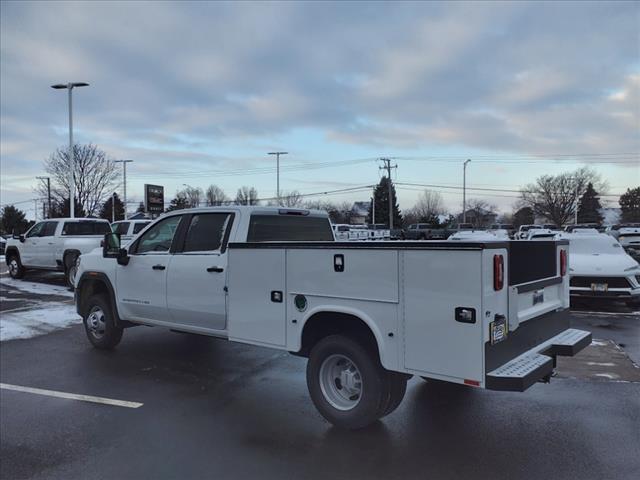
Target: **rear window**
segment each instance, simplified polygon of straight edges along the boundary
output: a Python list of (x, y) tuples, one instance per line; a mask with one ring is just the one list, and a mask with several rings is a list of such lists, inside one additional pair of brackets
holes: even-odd
[(147, 225), (152, 222), (140, 222), (135, 224), (134, 223), (133, 234), (137, 234), (138, 233), (147, 226)]
[(62, 232), (62, 235), (84, 236), (96, 235), (103, 235), (111, 231), (109, 223), (105, 222), (79, 221), (81, 222), (65, 222)]
[(251, 215), (247, 241), (252, 242), (283, 241), (333, 241), (334, 239), (331, 227), (328, 218), (307, 216), (291, 215)]
[(121, 235), (125, 235), (127, 234), (130, 223), (128, 222), (122, 222), (120, 223), (112, 224), (112, 230), (113, 232)]

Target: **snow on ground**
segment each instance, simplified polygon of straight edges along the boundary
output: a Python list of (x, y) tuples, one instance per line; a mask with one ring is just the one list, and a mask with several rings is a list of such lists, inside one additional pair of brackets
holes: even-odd
[(63, 296), (73, 298), (73, 292), (69, 291), (67, 287), (57, 285), (53, 285), (35, 282), (31, 282), (22, 280), (16, 280), (9, 278), (1, 278), (0, 283), (13, 287), (23, 292), (32, 293), (43, 295), (52, 295)]
[(76, 312), (74, 305), (61, 305), (57, 303), (43, 303), (39, 308), (27, 310), (4, 313), (0, 314), (0, 342), (9, 340), (30, 338), (81, 323), (82, 321)]

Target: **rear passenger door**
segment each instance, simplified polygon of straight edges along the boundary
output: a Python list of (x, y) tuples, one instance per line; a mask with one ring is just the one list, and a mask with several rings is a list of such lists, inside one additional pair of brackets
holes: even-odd
[(175, 254), (172, 256), (168, 271), (167, 284), (167, 300), (169, 312), (173, 322), (196, 329), (211, 330), (226, 330), (226, 312), (227, 256), (226, 247), (233, 223), (235, 214), (224, 212), (189, 214), (185, 220), (186, 227), (182, 232), (183, 238), (179, 239)]

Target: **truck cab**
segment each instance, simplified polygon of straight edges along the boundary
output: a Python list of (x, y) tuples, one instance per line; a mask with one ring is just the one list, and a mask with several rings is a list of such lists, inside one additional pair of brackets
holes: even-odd
[(65, 273), (65, 278), (69, 287), (73, 287), (75, 278), (77, 257), (99, 247), (105, 233), (110, 231), (109, 222), (103, 219), (89, 218), (56, 218), (42, 221), (35, 224), (24, 234), (14, 235), (7, 241), (6, 252), (6, 260), (11, 278), (22, 278), (28, 269), (61, 271)]

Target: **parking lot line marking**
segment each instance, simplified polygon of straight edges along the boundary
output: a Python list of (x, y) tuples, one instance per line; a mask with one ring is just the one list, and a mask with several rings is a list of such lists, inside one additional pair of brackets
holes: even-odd
[(0, 383), (0, 389), (3, 389), (46, 396), (96, 403), (135, 409), (143, 406), (143, 403), (118, 400), (100, 397), (62, 392), (42, 389), (15, 385)]

